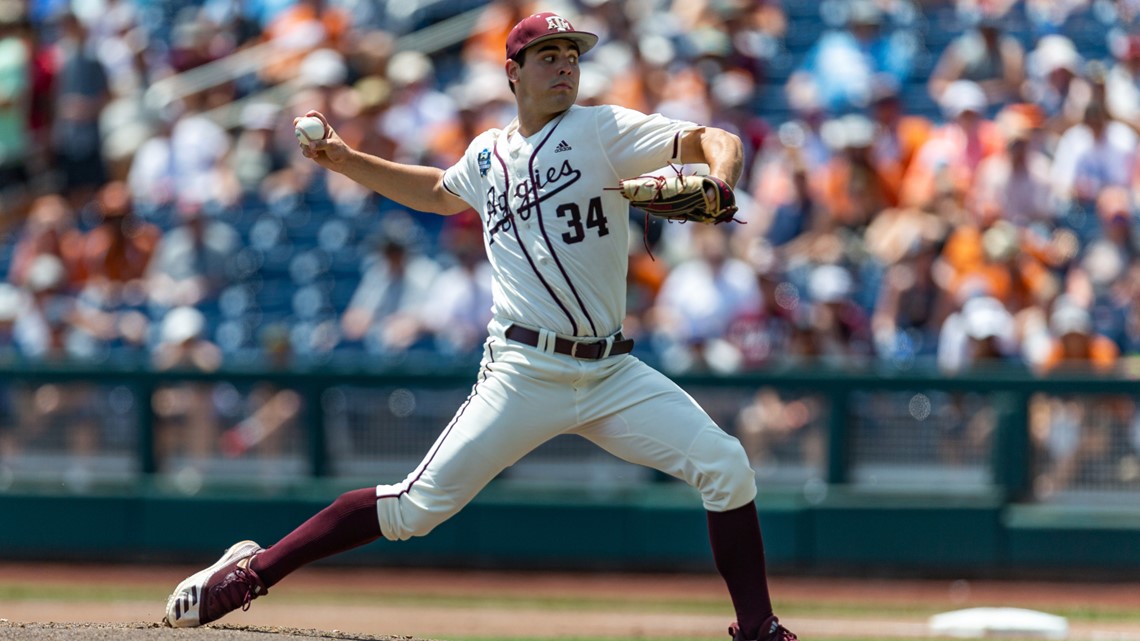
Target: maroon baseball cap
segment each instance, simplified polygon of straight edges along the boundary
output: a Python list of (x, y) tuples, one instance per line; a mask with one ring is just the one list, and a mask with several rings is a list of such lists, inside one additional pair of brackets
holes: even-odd
[(550, 12), (544, 12), (531, 15), (518, 23), (511, 31), (506, 42), (506, 50), (507, 58), (514, 58), (527, 47), (543, 41), (558, 38), (565, 38), (573, 41), (579, 46), (579, 54), (583, 54), (594, 46), (598, 40), (598, 36), (589, 32), (577, 31), (567, 19)]

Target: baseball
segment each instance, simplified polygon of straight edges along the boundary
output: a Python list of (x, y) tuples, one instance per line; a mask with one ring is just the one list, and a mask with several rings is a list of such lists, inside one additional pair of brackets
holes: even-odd
[(295, 126), (295, 134), (299, 142), (304, 145), (308, 145), (314, 142), (325, 138), (325, 125), (319, 118), (312, 116), (306, 116), (298, 119)]

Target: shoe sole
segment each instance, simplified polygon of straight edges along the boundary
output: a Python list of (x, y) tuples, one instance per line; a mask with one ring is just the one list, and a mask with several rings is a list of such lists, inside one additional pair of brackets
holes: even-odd
[(199, 611), (203, 588), (211, 576), (222, 567), (236, 560), (250, 556), (263, 549), (255, 542), (248, 539), (232, 545), (217, 562), (181, 581), (168, 599), (163, 624), (169, 627), (196, 627), (200, 625)]

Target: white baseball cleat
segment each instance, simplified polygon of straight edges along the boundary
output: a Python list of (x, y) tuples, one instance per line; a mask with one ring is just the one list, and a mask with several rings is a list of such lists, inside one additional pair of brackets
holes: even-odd
[(194, 627), (214, 621), (238, 608), (247, 610), (252, 600), (267, 593), (267, 588), (248, 564), (256, 554), (265, 550), (253, 541), (245, 540), (231, 546), (219, 560), (212, 565), (192, 575), (180, 583), (168, 599), (164, 623), (171, 627)]

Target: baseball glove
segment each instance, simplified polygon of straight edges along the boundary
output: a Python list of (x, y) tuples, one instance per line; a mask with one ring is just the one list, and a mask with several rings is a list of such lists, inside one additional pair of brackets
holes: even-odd
[(623, 196), (634, 206), (654, 215), (668, 220), (689, 221), (716, 224), (732, 221), (737, 208), (733, 189), (720, 179), (710, 176), (643, 176), (622, 180), (619, 188)]

